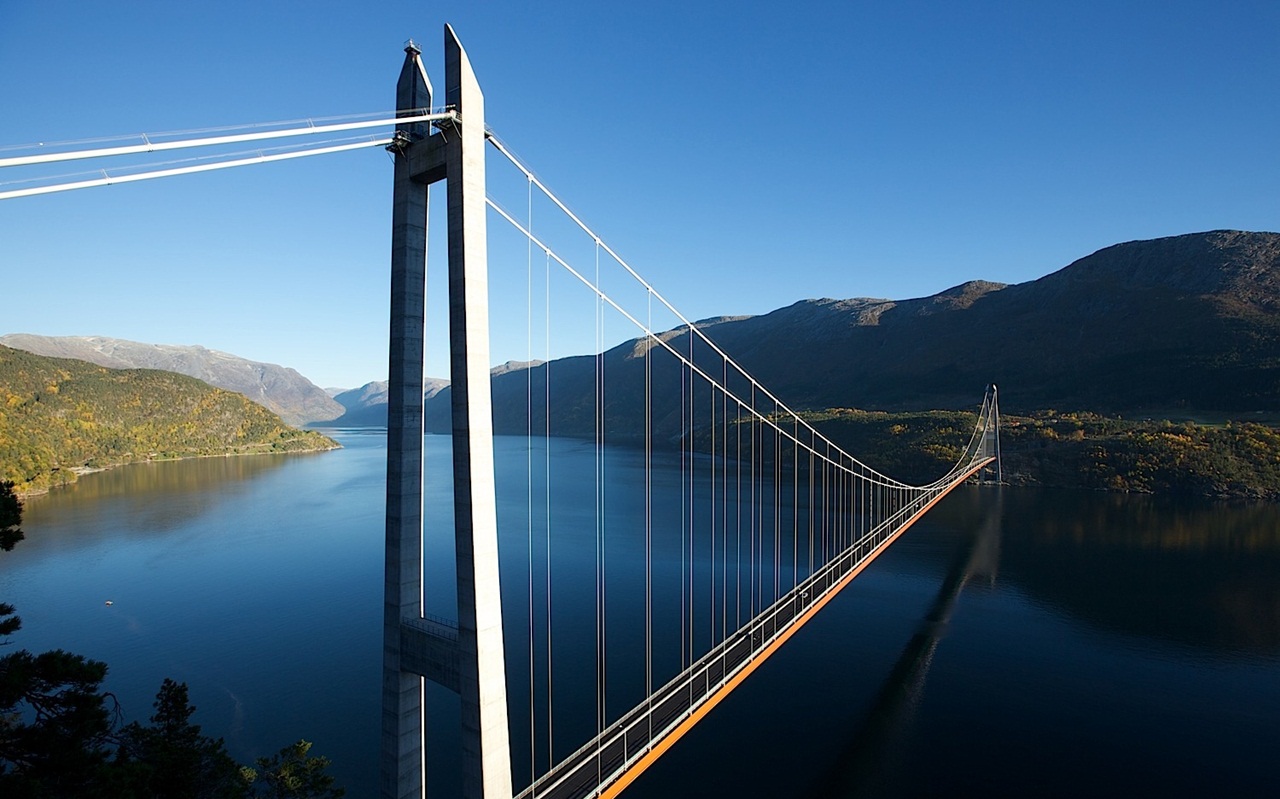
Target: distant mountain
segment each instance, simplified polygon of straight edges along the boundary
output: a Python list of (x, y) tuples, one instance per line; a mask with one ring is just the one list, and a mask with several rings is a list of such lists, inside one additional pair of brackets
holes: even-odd
[[(373, 381), (358, 388), (342, 391), (334, 395), (334, 399), (346, 410), (338, 419), (312, 424), (314, 426), (354, 427), (359, 426), (384, 426), (387, 422), (388, 398), (388, 383), (384, 381)], [(424, 383), (424, 399), (430, 399), (450, 384), (448, 380), (436, 378), (425, 378)]]
[(242, 394), (277, 414), (292, 426), (335, 419), (345, 410), (323, 391), (293, 369), (249, 360), (199, 346), (157, 345), (104, 337), (52, 337), (27, 334), (0, 335), (0, 344), (44, 356), (77, 359), (116, 369), (138, 368), (163, 370), (191, 376), (217, 387)]
[[(383, 426), (387, 424), (388, 399), (388, 385), (386, 381), (373, 381), (360, 387), (335, 394), (333, 398), (347, 410), (339, 419), (311, 426)], [(451, 381), (441, 378), (424, 378), (424, 396), (427, 417), (425, 423), (427, 429), (447, 432), (450, 427), (450, 410), (447, 402), (432, 401), (442, 392), (446, 392)], [(523, 374), (525, 370), (541, 365), (541, 361), (508, 361), (491, 369), (491, 376), (496, 377), (510, 373)]]
[(384, 381), (372, 381), (358, 388), (337, 392), (332, 396), (347, 412), (366, 408), (370, 406), (387, 403), (388, 382)]
[[(844, 407), (892, 410), (954, 409), (974, 407), (988, 382), (1000, 384), (1002, 406), (1009, 410), (1076, 409), (1151, 415), (1203, 411), (1233, 414), (1280, 410), (1280, 233), (1216, 231), (1112, 245), (1040, 279), (1012, 286), (975, 280), (926, 298), (898, 301), (866, 298), (805, 300), (762, 316), (715, 318), (696, 323), (712, 340), (780, 398), (797, 409)], [(495, 429), (502, 434), (544, 429), (549, 404), (552, 434), (593, 437), (596, 423), (596, 357), (586, 355), (499, 374), (493, 378)], [(605, 436), (611, 442), (633, 439), (644, 426), (645, 354), (652, 347), (649, 383), (659, 402), (650, 409), (658, 436), (678, 437), (682, 429), (681, 374), (668, 352), (638, 338), (604, 354)], [(702, 343), (694, 343), (694, 359), (714, 375), (722, 372), (720, 360)], [(676, 329), (661, 336), (676, 351), (690, 353), (689, 332)], [(689, 402), (708, 401), (711, 393), (699, 382)], [(430, 402), (448, 405), (447, 389)], [(532, 421), (527, 419), (529, 387), (533, 394)]]
[(277, 416), (238, 393), (216, 388), (195, 378), (160, 370), (113, 370), (80, 360), (50, 358), (0, 345), (0, 455), (0, 480), (13, 480), (21, 491), (31, 491), (75, 481), (78, 472), (138, 461), (209, 455), (245, 454), (330, 449), (338, 445), (321, 434), (290, 428)]

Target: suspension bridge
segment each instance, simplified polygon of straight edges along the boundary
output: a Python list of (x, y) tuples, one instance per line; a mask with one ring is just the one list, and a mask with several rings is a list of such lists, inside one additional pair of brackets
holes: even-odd
[[(394, 158), (392, 231), (382, 724), (381, 796), (423, 797), (427, 782), (425, 680), (459, 694), (463, 795), (488, 799), (615, 797), (724, 699), (955, 486), (1000, 466), (996, 387), (988, 386), (971, 433), (951, 469), (928, 484), (910, 485), (877, 471), (847, 452), (748, 373), (702, 324), (688, 319), (593, 231), (484, 122), (484, 95), (458, 38), (445, 28), (444, 102), (439, 105), (415, 44), (409, 43), (397, 85), (395, 113), (136, 137), (132, 139), (3, 149), (0, 168), (24, 168), (209, 147), (215, 154), (65, 176), (38, 176), (0, 183), (0, 200), (373, 148), (387, 149)], [(527, 574), (500, 573), (489, 340), (491, 219), (524, 244), (528, 339), (551, 340), (553, 323), (568, 316), (558, 293), (564, 287), (587, 299), (597, 344), (589, 368), (529, 357), (524, 365), (525, 513)], [(456, 619), (430, 614), (423, 576), (423, 535), (439, 534), (439, 524), (423, 518), (424, 364), (429, 186), (446, 183)], [(588, 722), (566, 723), (556, 704), (566, 667), (556, 655), (553, 547), (581, 547), (584, 525), (594, 554), (595, 714)], [(513, 775), (508, 673), (499, 582), (516, 579), (527, 583), (528, 680), (528, 773)], [(554, 464), (531, 441), (559, 435), (576, 436), (595, 444), (594, 507), (575, 507), (568, 523), (553, 501)], [(625, 497), (605, 488), (606, 448), (621, 444), (642, 453), (643, 464)], [(524, 214), (488, 193), (488, 160), (514, 174), (526, 191)], [(576, 237), (576, 243), (553, 243), (540, 211), (535, 229), (534, 198)], [(605, 357), (609, 326), (620, 322), (630, 330), (620, 366)], [(971, 561), (946, 586), (934, 614), (944, 619), (959, 587), (977, 568)], [(678, 462), (679, 485), (658, 497), (655, 461)], [(630, 503), (624, 530), (606, 524), (606, 503)], [(609, 551), (624, 537), (642, 554), (621, 565)], [(678, 561), (678, 581), (655, 577), (655, 562)], [(926, 662), (937, 639), (924, 636), (911, 663)], [(574, 529), (574, 545), (563, 541), (565, 523)], [(594, 728), (578, 741), (563, 732)], [(620, 617), (622, 604), (641, 611)]]

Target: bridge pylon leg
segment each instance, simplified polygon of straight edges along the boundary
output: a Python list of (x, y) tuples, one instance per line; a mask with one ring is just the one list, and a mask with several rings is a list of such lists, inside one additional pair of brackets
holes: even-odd
[[(389, 398), (387, 440), (386, 523), (380, 794), (385, 799), (420, 799), (425, 785), (423, 677), (402, 667), (401, 632), (402, 620), (422, 617), (423, 507), (423, 364), (425, 341), (425, 298), (428, 186), (413, 180), (406, 155), (397, 152), (394, 167), (389, 355)], [(405, 48), (406, 56), (396, 89), (397, 116), (405, 116), (411, 109), (431, 107), (431, 86), (422, 67), (417, 47), (411, 44)], [(399, 124), (396, 132), (407, 141), (424, 139), (431, 134), (427, 123)]]
[(459, 628), (458, 661), (462, 717), (463, 795), (469, 799), (510, 799), (512, 788), (501, 607), (494, 470), (488, 310), (484, 98), (468, 59), (451, 27), (445, 26), (446, 102), (461, 118), (444, 149), (447, 180), (450, 338), (455, 534)]
[[(489, 365), (484, 99), (466, 55), (452, 29), (445, 26), (446, 103), (455, 116), (439, 122), (440, 132), (432, 133), (427, 123), (402, 124), (390, 149), (395, 154), (388, 450), (381, 795), (386, 799), (419, 799), (425, 795), (423, 676), (460, 693), (463, 797), (470, 799), (510, 799), (512, 786), (499, 578)], [(435, 634), (423, 618), (423, 372), (428, 185), (441, 179), (447, 182), (448, 288), (455, 536), (458, 619), (456, 639)], [(431, 108), (431, 88), (415, 45), (409, 44), (397, 88), (397, 116)]]

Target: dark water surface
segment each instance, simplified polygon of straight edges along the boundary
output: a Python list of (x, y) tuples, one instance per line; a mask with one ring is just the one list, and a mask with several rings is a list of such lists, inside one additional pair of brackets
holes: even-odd
[[(921, 796), (933, 795), (1124, 796), (1280, 795), (1274, 760), (1280, 748), (1280, 512), (1275, 508), (1083, 493), (962, 487), (941, 503), (636, 783), (628, 797)], [(84, 477), (78, 485), (30, 500), (26, 512), (27, 540), (0, 558), (0, 599), (16, 604), (25, 624), (14, 643), (31, 650), (63, 647), (110, 663), (108, 683), (129, 719), (143, 719), (164, 676), (187, 682), (205, 732), (225, 737), (233, 756), (246, 761), (302, 737), (314, 742), (353, 797), (372, 796), (376, 788), (381, 617), (384, 445), (381, 431), (343, 431), (344, 450), (321, 454), (210, 459), (133, 466)], [(594, 726), (594, 480), (555, 481), (556, 526), (569, 531), (553, 545), (555, 751), (571, 751)], [(545, 689), (535, 687), (535, 747), (529, 745), (527, 463), (546, 457), (543, 442), (498, 439), (500, 509), (516, 785), (528, 783), (531, 757), (546, 765)], [(435, 687), (428, 689), (433, 796), (454, 795), (456, 701)], [(605, 514), (629, 532), (608, 541), (610, 564), (623, 586), (637, 582), (636, 503), (619, 487)], [(428, 436), (428, 512), (447, 514), (448, 439)], [(608, 715), (622, 711), (644, 669), (625, 650), (623, 661), (609, 666)], [(660, 462), (652, 478), (659, 512), (680, 513), (679, 465)], [(682, 573), (679, 558), (657, 557), (652, 568), (656, 604), (677, 602)], [(596, 454), (586, 443), (554, 440), (547, 445), (564, 469), (594, 475)], [(610, 642), (637, 622), (631, 595), (609, 583)], [(440, 566), (428, 565), (428, 610), (452, 617), (452, 580)], [(634, 488), (644, 467), (635, 452), (608, 452), (606, 480)], [(426, 546), (429, 564), (451, 562), (446, 518)], [(678, 638), (656, 644), (655, 660), (678, 658)], [(535, 606), (545, 606), (545, 571), (534, 565)], [(536, 687), (545, 684), (544, 649), (534, 650)], [(547, 557), (538, 539), (533, 560)]]

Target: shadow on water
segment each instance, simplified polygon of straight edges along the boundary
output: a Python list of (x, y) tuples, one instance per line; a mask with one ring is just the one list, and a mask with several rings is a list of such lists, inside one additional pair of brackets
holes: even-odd
[(990, 503), (980, 526), (964, 547), (958, 550), (927, 613), (878, 691), (861, 725), (844, 745), (842, 753), (832, 761), (836, 766), (818, 781), (810, 796), (817, 797), (864, 797), (897, 795), (896, 777), (906, 760), (906, 748), (911, 725), (918, 711), (933, 658), (950, 620), (961, 592), (974, 580), (994, 585), (1000, 562), (1002, 506), (1002, 496), (999, 492)]

